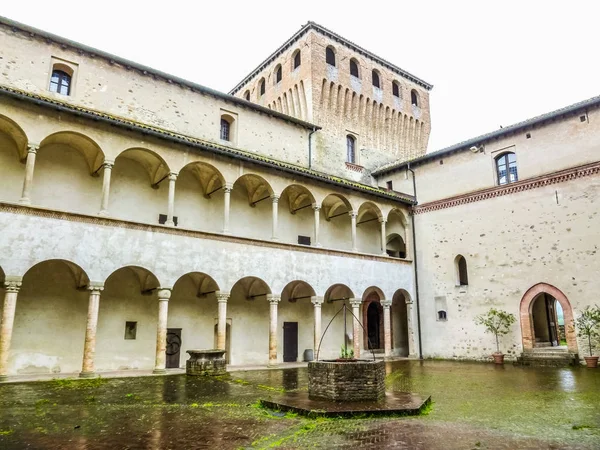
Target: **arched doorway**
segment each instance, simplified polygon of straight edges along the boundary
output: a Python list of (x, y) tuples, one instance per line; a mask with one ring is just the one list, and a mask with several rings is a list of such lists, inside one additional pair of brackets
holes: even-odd
[(369, 349), (381, 349), (380, 334), (380, 322), (382, 315), (380, 314), (380, 310), (381, 306), (379, 302), (372, 302), (368, 305), (367, 312), (367, 325), (368, 341)]
[(528, 290), (521, 299), (520, 313), (522, 336), (524, 350), (529, 350), (538, 347), (559, 347), (562, 340), (570, 352), (578, 353), (573, 320), (573, 314), (570, 303), (565, 295), (560, 290), (553, 286), (545, 283), (539, 283)]
[(410, 348), (412, 344), (409, 343), (408, 307), (410, 303), (410, 295), (404, 289), (400, 289), (394, 292), (391, 309), (391, 318), (393, 335), (392, 336), (392, 343), (393, 353), (395, 356), (408, 357), (410, 354)]

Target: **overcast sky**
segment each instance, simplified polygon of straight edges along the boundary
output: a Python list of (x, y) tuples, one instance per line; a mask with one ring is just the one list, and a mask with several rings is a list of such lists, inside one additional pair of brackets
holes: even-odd
[(306, 22), (313, 20), (434, 85), (431, 95), (432, 130), (429, 152), (499, 128), (600, 94), (599, 32), (600, 2), (586, 1), (411, 1), (255, 1), (188, 1), (172, 0), (168, 2), (112, 0), (96, 2), (62, 0), (57, 3), (45, 1), (2, 2), (1, 14), (10, 18), (216, 89), (227, 92)]

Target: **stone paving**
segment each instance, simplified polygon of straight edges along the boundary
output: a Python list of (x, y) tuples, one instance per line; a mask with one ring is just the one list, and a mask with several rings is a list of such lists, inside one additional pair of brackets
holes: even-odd
[(600, 448), (600, 370), (512, 367), (497, 368), (493, 365), (435, 361), (401, 361), (387, 364), (387, 388), (391, 391), (425, 392), (432, 395), (434, 402), (428, 415), (411, 418), (310, 419), (263, 409), (257, 406), (258, 400), (290, 391), (302, 391), (307, 389), (307, 369), (240, 371), (215, 379), (179, 376), (77, 380), (0, 384), (0, 448), (79, 449), (177, 449), (342, 448), (380, 449), (385, 448), (428, 449), (525, 449)]

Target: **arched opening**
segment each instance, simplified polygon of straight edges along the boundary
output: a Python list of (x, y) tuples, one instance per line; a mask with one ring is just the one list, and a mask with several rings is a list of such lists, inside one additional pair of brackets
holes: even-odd
[(7, 201), (17, 203), (21, 196), (23, 183), (25, 175), (25, 165), (19, 162), (26, 160), (28, 139), (21, 127), (7, 117), (0, 115), (0, 199)]
[(191, 272), (180, 277), (174, 285), (169, 303), (168, 324), (168, 329), (174, 341), (179, 343), (178, 348), (174, 347), (172, 352), (167, 353), (166, 364), (167, 368), (184, 366), (187, 356), (186, 351), (192, 349), (213, 348), (214, 336), (213, 329), (217, 322), (218, 315), (216, 293), (220, 289), (215, 280), (205, 273), (197, 272)]
[(399, 85), (395, 80), (392, 84), (392, 93), (394, 97), (399, 98), (400, 98), (400, 87)]
[(456, 284), (458, 286), (466, 286), (469, 284), (468, 280), (468, 276), (467, 263), (465, 258), (461, 255), (457, 255), (455, 259)]
[(238, 280), (231, 289), (227, 308), (228, 316), (231, 320), (231, 364), (237, 365), (244, 364), (254, 364), (258, 361), (269, 361), (269, 303), (266, 296), (272, 293), (268, 285), (260, 278), (250, 276)]
[(135, 221), (155, 224), (159, 223), (159, 214), (167, 214), (168, 190), (168, 177), (170, 170), (166, 163), (157, 153), (145, 148), (132, 148), (124, 151), (116, 158), (111, 180), (109, 205), (110, 215), (114, 217)]
[(380, 302), (381, 299), (385, 298), (383, 293), (378, 287), (370, 287), (363, 294), (363, 301), (362, 320), (366, 333), (364, 337), (364, 349), (377, 350), (384, 349), (384, 335), (383, 308)]
[(511, 152), (507, 152), (502, 154), (495, 159), (496, 167), (496, 173), (497, 177), (498, 185), (502, 185), (518, 181), (518, 173), (517, 166), (516, 157), (515, 153)]
[(349, 63), (350, 75), (356, 77), (356, 78), (360, 78), (359, 65), (357, 61), (353, 58), (352, 58)]
[(102, 371), (133, 369), (150, 369), (154, 367), (155, 361), (158, 314), (158, 290), (160, 283), (154, 274), (145, 268), (137, 266), (126, 266), (116, 270), (106, 279), (100, 302), (97, 333), (95, 362), (97, 370)]
[(266, 83), (264, 78), (262, 78), (259, 82), (259, 95), (262, 96), (265, 94), (266, 88)]
[(302, 358), (304, 350), (313, 348), (314, 329), (312, 297), (316, 295), (314, 290), (307, 282), (300, 280), (295, 280), (286, 285), (281, 294), (281, 299), (278, 310), (278, 320), (281, 325), (278, 325), (279, 332), (278, 341), (282, 343), (278, 348), (278, 352), (282, 352), (282, 358), (283, 362), (289, 362), (302, 361)]
[(357, 221), (357, 249), (362, 252), (376, 254), (381, 254), (381, 223), (382, 215), (381, 211), (377, 205), (371, 202), (363, 202), (358, 210)]
[(24, 275), (16, 307), (8, 370), (10, 374), (61, 373), (72, 373), (81, 371), (86, 327), (89, 295), (87, 290), (89, 279), (85, 271), (75, 263), (65, 260), (46, 260), (31, 267)]
[(417, 92), (413, 89), (412, 91), (411, 89), (411, 102), (412, 106), (418, 107), (419, 105), (419, 97)]
[(398, 209), (392, 209), (388, 214), (386, 226), (386, 252), (389, 256), (403, 259), (408, 258), (408, 253), (409, 247), (408, 245), (410, 236), (409, 223), (406, 216), (402, 210)]
[(305, 186), (294, 184), (288, 186), (282, 191), (279, 201), (279, 237), (283, 242), (296, 243), (305, 245), (309, 245), (312, 243), (314, 228), (314, 213), (313, 206), (315, 199), (311, 192)]
[(223, 188), (226, 182), (219, 170), (210, 164), (198, 161), (190, 163), (182, 168), (176, 180), (175, 210), (178, 217), (178, 226), (185, 228), (197, 229), (205, 231), (218, 232), (222, 231), (223, 225)]
[(274, 74), (274, 83), (275, 85), (281, 82), (282, 80), (282, 67), (280, 63), (275, 69)]
[(234, 184), (231, 197), (230, 229), (233, 235), (252, 237), (262, 239), (270, 239), (272, 236), (272, 200), (273, 190), (267, 181), (259, 175), (251, 174), (246, 174), (237, 179)]
[[(354, 292), (346, 285), (340, 283), (330, 286), (324, 294), (324, 301), (321, 308), (322, 319), (322, 329), (321, 344), (319, 352), (319, 359), (331, 359), (340, 357), (340, 348), (346, 343), (348, 349), (353, 349), (353, 325), (352, 308), (349, 300), (355, 298)], [(346, 333), (344, 336), (344, 316), (342, 311), (333, 319), (336, 313), (346, 304)], [(326, 332), (327, 325), (329, 327)], [(359, 320), (362, 318), (358, 316)]]
[(330, 46), (329, 45), (326, 49), (326, 62), (327, 64), (335, 67), (336, 65), (336, 60), (335, 53), (334, 49)]
[(391, 257), (403, 259), (406, 258), (406, 246), (402, 236), (396, 233), (392, 233), (387, 235), (386, 240), (386, 254)]
[(408, 357), (410, 352), (408, 320), (408, 308), (407, 304), (410, 303), (410, 296), (405, 290), (399, 289), (394, 294), (392, 300), (392, 305), (390, 310), (392, 334), (392, 344), (393, 354), (397, 356)]
[(300, 50), (296, 50), (293, 54), (292, 59), (292, 70), (294, 70), (301, 66), (301, 54)]
[(250, 91), (248, 90), (246, 90), (244, 94), (244, 98), (246, 101), (250, 101)]
[(36, 159), (32, 192), (32, 203), (49, 208), (74, 211), (95, 215), (99, 212), (102, 192), (102, 177), (94, 176), (104, 161), (104, 154), (96, 142), (88, 137), (76, 132), (59, 132), (46, 137), (40, 144)]
[(379, 71), (373, 70), (372, 73), (372, 82), (373, 86), (377, 88), (381, 88), (380, 76), (378, 72)]
[[(539, 283), (528, 290), (522, 298), (520, 306), (520, 316), (523, 346), (523, 350), (530, 350), (536, 347), (559, 347), (564, 340), (569, 351), (578, 354), (572, 309), (570, 303), (565, 295), (560, 290), (553, 286), (545, 283)], [(559, 312), (562, 312), (562, 318), (559, 317)], [(557, 305), (560, 304), (560, 310)]]
[(343, 196), (339, 194), (330, 194), (323, 200), (320, 215), (320, 240), (323, 246), (336, 249), (341, 249), (352, 250), (351, 222), (350, 213), (353, 209), (349, 201)]

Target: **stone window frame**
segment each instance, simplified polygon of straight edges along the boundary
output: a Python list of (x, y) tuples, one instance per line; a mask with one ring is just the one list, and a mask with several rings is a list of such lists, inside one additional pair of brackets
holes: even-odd
[[(434, 298), (436, 317), (436, 321), (441, 322), (446, 322), (448, 319), (448, 314), (447, 301), (446, 296), (435, 296)], [(443, 317), (440, 313), (444, 313)]]
[[(220, 141), (229, 145), (237, 145), (238, 129), (238, 115), (236, 112), (224, 109), (221, 108), (219, 112), (219, 141)], [(226, 120), (229, 124), (229, 140), (223, 140), (221, 137), (221, 120)]]
[[(53, 56), (50, 56), (50, 65), (46, 85), (46, 90), (52, 94), (50, 95), (57, 95), (62, 98), (67, 97), (75, 97), (76, 92), (79, 64), (74, 62)], [(67, 95), (56, 92), (50, 91), (50, 85), (53, 73), (56, 69), (64, 72), (71, 77), (69, 88), (69, 92)]]
[[(495, 185), (500, 186), (505, 186), (519, 181), (519, 177), (518, 162), (517, 154), (514, 146), (501, 150), (493, 153), (493, 157), (494, 177)], [(507, 171), (506, 178), (508, 180), (504, 183), (500, 183), (499, 163), (503, 158), (506, 163), (507, 167)], [(515, 180), (511, 180), (511, 163), (508, 155), (514, 155), (514, 170)]]

